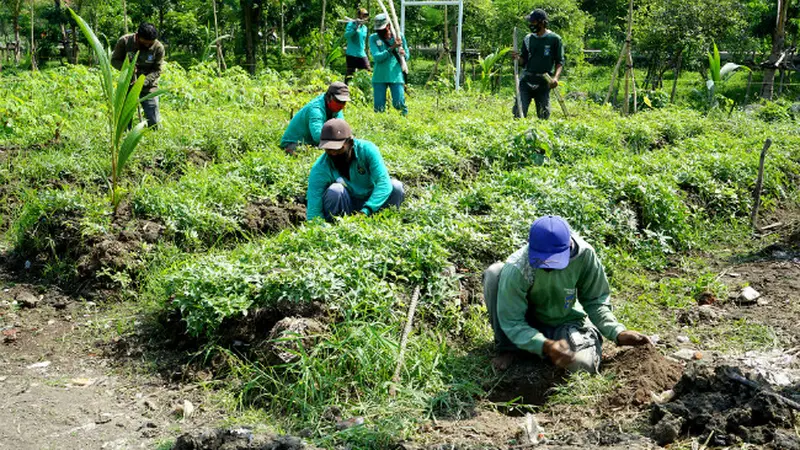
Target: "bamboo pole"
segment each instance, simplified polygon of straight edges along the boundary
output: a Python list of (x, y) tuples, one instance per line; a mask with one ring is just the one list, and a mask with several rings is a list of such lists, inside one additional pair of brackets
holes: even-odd
[(408, 340), (408, 337), (411, 331), (415, 312), (420, 295), (420, 291), (419, 287), (416, 287), (412, 297), (408, 312), (406, 324), (402, 335), (397, 363), (394, 374), (392, 378), (392, 385), (390, 386), (389, 393), (393, 398), (396, 394), (396, 386), (400, 381), (400, 373), (404, 362), (405, 352)]
[(285, 53), (285, 18), (284, 1), (282, 0), (280, 1), (281, 19), (281, 24), (280, 22), (281, 30), (281, 54), (284, 55)]
[(324, 67), (325, 58), (324, 51), (324, 43), (325, 23), (325, 19), (327, 2), (326, 0), (322, 0), (322, 13), (320, 29), (320, 66)]
[(213, 11), (215, 32), (215, 41), (218, 64), (219, 71), (223, 71), (227, 70), (226, 63), (224, 57), (222, 48), (219, 39), (218, 22), (217, 13), (216, 0), (212, 0)]
[[(631, 45), (632, 37), (632, 22), (633, 0), (629, 0), (628, 21), (626, 39), (622, 50), (613, 71), (609, 89), (605, 99), (604, 104), (608, 103), (613, 91), (618, 71)], [(626, 86), (627, 84), (627, 75), (626, 77)]]
[[(525, 115), (523, 110), (521, 96), (520, 88), (519, 71), (519, 61), (515, 56), (514, 63), (514, 76), (515, 86), (516, 100), (518, 117), (525, 119)], [(517, 27), (514, 27), (513, 32), (513, 50), (516, 56), (518, 52), (518, 42)]]
[(754, 202), (751, 217), (751, 222), (754, 229), (759, 230), (757, 223), (757, 218), (760, 205), (760, 200), (763, 183), (763, 177), (766, 153), (772, 143), (771, 139), (767, 138), (765, 142), (760, 155), (759, 170), (754, 195)]
[(35, 9), (34, 0), (30, 0), (31, 22), (30, 54), (31, 64), (31, 71), (38, 71), (38, 66), (36, 61), (35, 52), (35, 38), (34, 34), (35, 24)]

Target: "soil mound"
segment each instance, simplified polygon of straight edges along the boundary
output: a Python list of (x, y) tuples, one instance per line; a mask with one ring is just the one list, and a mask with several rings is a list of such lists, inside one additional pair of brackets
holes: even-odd
[(614, 372), (622, 386), (607, 399), (612, 406), (639, 406), (650, 403), (652, 398), (652, 393), (659, 394), (673, 387), (679, 380), (683, 371), (681, 364), (667, 359), (652, 345), (640, 347), (634, 347), (623, 350), (605, 363), (606, 370)]
[(185, 433), (176, 440), (173, 450), (297, 450), (314, 449), (314, 447), (308, 446), (300, 438), (292, 436), (257, 436), (248, 428), (233, 428), (231, 429), (219, 429), (207, 430), (196, 433)]
[(304, 205), (292, 202), (279, 204), (269, 199), (262, 199), (249, 204), (245, 207), (244, 214), (242, 222), (245, 228), (251, 231), (270, 233), (278, 232), (288, 227), (302, 223), (306, 217), (306, 209)]
[(715, 367), (708, 362), (698, 361), (688, 366), (680, 381), (674, 388), (675, 396), (669, 403), (654, 406), (651, 413), (651, 421), (654, 425), (653, 436), (662, 446), (672, 442), (679, 436), (688, 434), (699, 437), (700, 442), (708, 441), (711, 447), (736, 445), (743, 442), (758, 445), (768, 445), (773, 448), (788, 449), (800, 449), (800, 441), (793, 432), (783, 432), (779, 428), (792, 428), (795, 420), (794, 410), (778, 396), (794, 400), (800, 392), (793, 388), (789, 388), (779, 393), (772, 391), (759, 375), (747, 383), (755, 382), (764, 388), (754, 388), (734, 378), (744, 379), (740, 369), (725, 365)]

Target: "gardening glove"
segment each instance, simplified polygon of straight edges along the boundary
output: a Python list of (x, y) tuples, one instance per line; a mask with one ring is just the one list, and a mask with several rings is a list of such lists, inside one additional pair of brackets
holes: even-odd
[(635, 331), (621, 331), (617, 337), (617, 345), (624, 346), (640, 346), (648, 344), (652, 344), (651, 343), (650, 339), (646, 336), (639, 333)]
[(565, 339), (563, 339), (556, 341), (548, 339), (545, 342), (543, 346), (543, 352), (558, 368), (565, 368), (571, 364), (574, 360), (574, 352), (572, 352), (568, 343)]

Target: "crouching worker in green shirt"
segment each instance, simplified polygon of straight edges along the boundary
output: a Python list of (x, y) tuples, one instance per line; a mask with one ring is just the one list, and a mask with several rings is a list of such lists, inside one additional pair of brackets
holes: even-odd
[(320, 141), (320, 134), (324, 123), (328, 120), (334, 118), (343, 118), (342, 112), (350, 98), (349, 89), (347, 85), (341, 82), (334, 82), (329, 87), (326, 93), (315, 98), (294, 115), (281, 139), (280, 146), (287, 153), (293, 156), (299, 144), (318, 145)]
[(341, 216), (355, 213), (369, 215), (389, 206), (400, 206), (405, 196), (403, 184), (395, 179), (391, 179), (377, 147), (372, 142), (353, 138), (350, 126), (343, 119), (331, 119), (325, 123), (322, 129), (319, 147), (325, 150), (312, 167), (309, 177), (307, 196), (307, 220), (323, 217), (328, 220), (336, 216)]
[(613, 315), (609, 301), (610, 289), (604, 269), (593, 248), (579, 236), (572, 233), (566, 221), (558, 216), (545, 216), (536, 220), (530, 228), (529, 243), (510, 256), (505, 263), (496, 263), (484, 272), (484, 295), (494, 334), (498, 355), (492, 362), (497, 369), (504, 370), (513, 362), (515, 352), (522, 350), (547, 358), (559, 367), (572, 371), (583, 370), (594, 374), (598, 371), (602, 353), (602, 336), (620, 345), (638, 346), (650, 343), (647, 337), (635, 331), (628, 331)]

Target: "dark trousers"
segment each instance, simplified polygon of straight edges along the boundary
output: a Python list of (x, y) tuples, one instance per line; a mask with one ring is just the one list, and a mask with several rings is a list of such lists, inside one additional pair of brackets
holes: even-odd
[[(535, 102), (537, 118), (546, 120), (549, 119), (551, 110), (550, 105), (550, 88), (548, 83), (543, 79), (536, 79), (532, 82), (520, 81), (520, 98), (522, 105), (523, 112), (525, 117), (529, 117), (528, 113), (530, 104), (532, 100)], [(518, 110), (516, 99), (512, 110), (515, 118), (521, 118)]]
[[(366, 199), (358, 199), (351, 197), (345, 186), (338, 182), (330, 185), (324, 194), (323, 205), (323, 212), (326, 219), (331, 219), (332, 217), (348, 215), (360, 210), (366, 202)], [(378, 209), (383, 209), (390, 206), (394, 206), (399, 207), (405, 199), (405, 189), (403, 183), (395, 179), (391, 179), (392, 187), (392, 192), (384, 204)]]
[(346, 55), (346, 65), (347, 67), (346, 72), (345, 83), (349, 82), (353, 75), (357, 70), (371, 70), (369, 61), (367, 57), (358, 57), (354, 56)]

